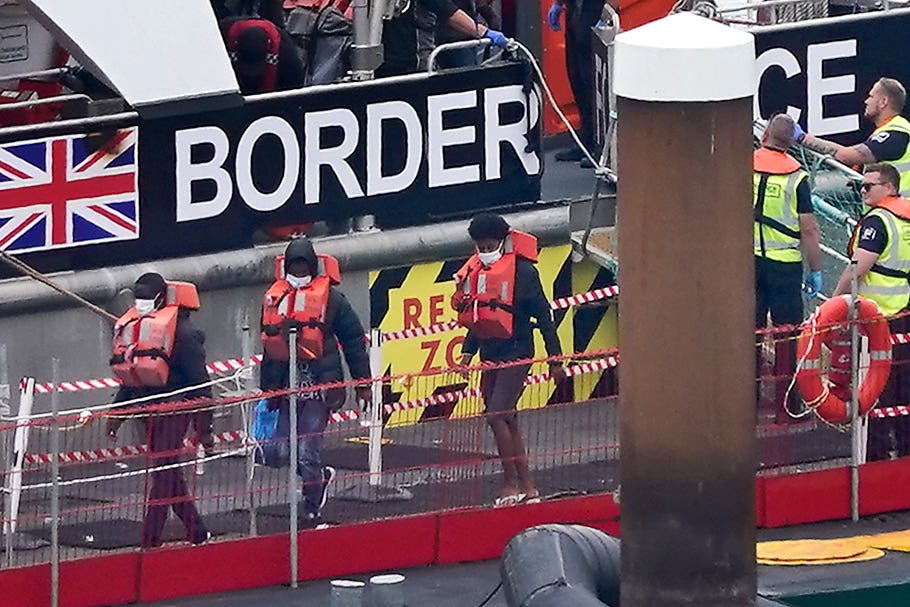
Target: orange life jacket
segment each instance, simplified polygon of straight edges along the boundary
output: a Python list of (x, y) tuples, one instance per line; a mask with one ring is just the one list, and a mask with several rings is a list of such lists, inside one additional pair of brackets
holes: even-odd
[(298, 360), (313, 360), (321, 358), (324, 352), (324, 337), (326, 316), (331, 285), (340, 284), (340, 273), (337, 260), (329, 255), (317, 255), (318, 271), (308, 286), (298, 289), (292, 288), (285, 278), (283, 255), (276, 259), (276, 280), (265, 294), (262, 308), (261, 335), (264, 351), (271, 360), (288, 361), (290, 356), (288, 337), (291, 326), (297, 326), (297, 346)]
[(781, 175), (785, 175), (798, 171), (801, 167), (798, 161), (787, 153), (782, 151), (762, 147), (754, 151), (753, 156), (753, 169), (758, 172)]
[[(882, 200), (869, 211), (879, 208), (886, 210), (904, 221), (910, 221), (910, 200), (905, 199), (897, 196), (891, 196)], [(859, 235), (859, 230), (861, 223), (859, 223), (854, 230), (848, 243), (848, 255), (852, 257)]]
[(110, 362), (114, 374), (126, 387), (162, 387), (167, 384), (170, 370), (170, 358), (174, 345), (179, 308), (199, 309), (199, 298), (195, 285), (183, 282), (168, 282), (164, 306), (147, 316), (139, 316), (134, 307), (119, 318), (114, 327), (113, 352)]
[(521, 257), (533, 262), (537, 262), (537, 240), (534, 236), (513, 229), (503, 241), (503, 256), (487, 268), (482, 264), (476, 252), (455, 275), (456, 289), (452, 299), (452, 307), (458, 314), (458, 322), (472, 331), (481, 339), (507, 339), (513, 335), (513, 306), (517, 258)]
[(265, 30), (268, 40), (268, 53), (265, 60), (266, 64), (258, 85), (258, 92), (267, 92), (274, 91), (277, 86), (277, 67), (279, 58), (280, 34), (276, 26), (270, 21), (263, 19), (244, 19), (230, 25), (227, 34), (226, 46), (232, 63), (237, 63), (237, 41), (242, 32), (251, 27), (257, 27)]

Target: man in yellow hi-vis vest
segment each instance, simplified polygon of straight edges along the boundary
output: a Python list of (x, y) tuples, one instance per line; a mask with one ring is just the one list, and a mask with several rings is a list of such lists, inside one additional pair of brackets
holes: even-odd
[[(892, 333), (907, 333), (910, 328), (910, 317), (906, 313), (910, 304), (910, 201), (897, 195), (900, 179), (898, 171), (891, 165), (884, 163), (867, 165), (862, 184), (863, 201), (870, 209), (855, 229), (847, 252), (856, 263), (857, 286), (858, 295), (875, 301), (885, 316), (899, 315), (888, 322)], [(888, 459), (891, 455), (910, 455), (910, 418), (905, 417), (871, 420), (868, 449), (868, 460)], [(892, 356), (892, 368), (888, 383), (879, 400), (879, 406), (910, 405), (910, 369), (905, 369), (905, 363), (910, 361), (910, 344), (893, 345)], [(852, 270), (849, 266), (840, 276), (834, 295), (850, 294)]]
[[(754, 152), (753, 198), (755, 223), (754, 228), (756, 314), (756, 328), (767, 328), (769, 313), (773, 325), (799, 325), (803, 319), (802, 284), (804, 252), (810, 269), (806, 282), (806, 291), (812, 298), (820, 291), (822, 282), (818, 227), (813, 212), (808, 175), (786, 150), (793, 145), (794, 121), (788, 115), (780, 114), (771, 119), (762, 137), (762, 146)], [(795, 367), (795, 351), (792, 333), (775, 333), (775, 364), (773, 374), (776, 378), (791, 377)], [(786, 423), (789, 419), (784, 401), (789, 381), (776, 379), (775, 417), (778, 423)], [(759, 349), (758, 366), (760, 371), (762, 357)], [(790, 401), (797, 402), (795, 390)]]
[(798, 142), (812, 150), (831, 155), (837, 160), (848, 165), (857, 166), (886, 161), (893, 165), (902, 176), (898, 192), (900, 196), (910, 197), (910, 122), (900, 115), (904, 108), (907, 95), (904, 86), (897, 80), (890, 78), (880, 78), (872, 87), (865, 102), (864, 117), (875, 125), (875, 129), (865, 142), (848, 147), (807, 134), (796, 123), (794, 134)]

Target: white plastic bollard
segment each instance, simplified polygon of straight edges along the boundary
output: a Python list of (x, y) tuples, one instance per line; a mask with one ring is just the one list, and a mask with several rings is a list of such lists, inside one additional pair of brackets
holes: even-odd
[(330, 603), (331, 607), (363, 607), (364, 590), (366, 586), (364, 582), (352, 580), (331, 580), (331, 599)]
[(404, 586), (405, 576), (398, 574), (387, 574), (374, 576), (370, 578), (370, 607), (405, 607), (404, 594)]

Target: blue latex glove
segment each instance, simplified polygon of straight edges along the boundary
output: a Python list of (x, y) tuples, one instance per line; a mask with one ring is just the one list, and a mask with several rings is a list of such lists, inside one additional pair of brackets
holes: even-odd
[(561, 30), (560, 18), (564, 9), (563, 5), (559, 1), (554, 1), (549, 9), (547, 17), (548, 24), (551, 30), (555, 32)]
[(806, 135), (805, 131), (801, 127), (798, 122), (794, 121), (794, 127), (793, 132), (794, 140), (798, 143), (802, 142)]
[(508, 38), (501, 32), (491, 29), (487, 29), (483, 37), (492, 41), (493, 45), (501, 48), (505, 48), (508, 43)]
[(804, 290), (809, 298), (812, 299), (816, 297), (820, 292), (822, 287), (822, 273), (819, 271), (812, 271), (807, 275), (804, 285)]

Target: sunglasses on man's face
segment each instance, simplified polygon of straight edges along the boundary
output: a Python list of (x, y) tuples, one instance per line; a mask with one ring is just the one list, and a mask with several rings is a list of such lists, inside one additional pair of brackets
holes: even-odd
[(879, 182), (863, 182), (860, 187), (863, 192), (867, 192), (871, 190), (874, 186), (884, 185), (883, 183)]

